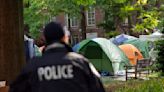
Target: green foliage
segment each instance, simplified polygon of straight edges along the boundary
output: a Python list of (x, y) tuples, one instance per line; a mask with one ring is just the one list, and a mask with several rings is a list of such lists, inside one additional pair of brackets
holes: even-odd
[(147, 4), (147, 0), (137, 0), (137, 4), (142, 5), (146, 5)]
[(159, 23), (158, 16), (159, 16), (157, 11), (145, 11), (142, 13), (141, 14), (139, 17), (139, 19), (142, 19), (142, 23), (137, 23), (133, 30), (139, 32), (137, 31), (142, 32), (147, 29), (153, 30), (154, 28), (158, 26), (158, 21)]
[(107, 31), (115, 31), (116, 27), (118, 24), (119, 23), (123, 22), (128, 15), (130, 15), (130, 11), (131, 12), (134, 10), (133, 6), (130, 6), (129, 3), (131, 0), (97, 0), (97, 6), (99, 6), (104, 12), (104, 21), (99, 25), (102, 27)]
[(79, 16), (80, 14), (80, 7), (83, 6), (86, 8), (94, 4), (95, 4), (95, 0), (24, 0), (24, 23), (29, 25), (30, 29), (31, 32), (33, 37), (36, 38), (37, 38), (38, 33), (39, 35), (39, 30), (48, 22), (52, 20), (52, 18), (56, 16), (61, 13), (65, 13), (73, 15), (75, 15)]
[[(112, 30), (116, 29), (116, 25), (117, 26), (124, 22), (126, 18), (129, 18), (129, 25), (132, 25), (132, 30), (136, 32), (141, 32), (147, 29), (148, 30), (152, 30), (158, 26), (159, 22), (159, 21), (162, 16), (159, 16), (164, 12), (158, 12), (164, 9), (162, 8), (157, 8), (155, 3), (159, 1), (160, 0), (136, 0), (135, 4), (134, 1), (135, 0), (97, 0), (99, 6), (104, 10), (105, 14), (104, 21), (101, 26), (105, 29), (108, 30)], [(136, 13), (137, 19), (136, 23), (131, 24), (133, 20), (132, 17), (134, 14), (135, 13)]]
[(121, 8), (119, 16), (123, 18), (128, 18), (126, 17), (131, 16), (131, 12), (136, 10), (134, 6), (129, 5), (125, 5), (127, 6), (121, 7)]
[[(80, 19), (80, 7), (82, 6), (86, 8), (84, 9), (88, 9), (89, 6), (96, 5), (100, 7), (104, 12), (104, 20), (99, 26), (103, 27), (105, 30), (110, 31), (116, 30), (116, 27), (125, 21), (125, 19), (129, 17), (129, 16), (133, 16), (133, 12), (137, 12), (138, 19), (137, 23), (133, 25), (133, 30), (136, 31), (142, 31), (146, 29), (150, 30), (154, 29), (158, 24), (159, 29), (164, 29), (163, 26), (164, 21), (158, 21), (160, 20), (164, 20), (163, 18), (164, 14), (163, 12), (164, 8), (164, 4), (163, 6), (162, 4), (160, 8), (156, 8), (155, 3), (160, 0), (137, 0), (136, 4), (135, 2), (134, 4), (134, 0), (24, 0), (24, 23), (29, 25), (30, 27), (30, 31), (32, 32), (32, 36), (36, 38), (38, 34), (40, 29), (48, 22), (51, 21), (54, 16), (56, 16), (61, 13), (64, 13), (68, 14), (72, 16), (78, 16)], [(134, 20), (130, 19), (128, 20), (132, 21)], [(161, 4), (163, 3), (162, 1)], [(133, 5), (132, 3), (133, 1)]]
[(32, 34), (32, 35), (35, 39), (38, 35), (40, 28), (42, 28), (42, 27), (50, 18), (49, 19), (50, 14), (49, 10), (50, 12), (50, 10), (48, 6), (44, 0), (25, 0), (24, 3), (29, 3), (29, 4), (28, 6), (24, 8), (24, 24), (28, 24), (30, 28), (30, 30)]
[(106, 32), (113, 31), (117, 30), (116, 29), (114, 23), (114, 19), (112, 17), (108, 16), (105, 17), (109, 17), (101, 23), (97, 25), (99, 27), (105, 29)]
[(94, 0), (72, 0), (76, 3), (78, 4), (76, 5), (82, 5), (86, 7), (86, 6), (91, 5), (96, 3), (96, 1)]
[(163, 86), (164, 88), (163, 84), (164, 84), (162, 79), (158, 79), (160, 80), (153, 80), (141, 82), (139, 82), (135, 84), (133, 85), (135, 86), (131, 86), (127, 84), (128, 85), (124, 85), (127, 87), (123, 88), (122, 88), (115, 92), (163, 92), (164, 91)]
[(164, 32), (164, 18), (161, 18), (158, 25), (159, 31), (160, 29), (163, 34)]
[(142, 32), (146, 30), (152, 30), (158, 26), (160, 16), (159, 16), (160, 14), (158, 10), (160, 9), (156, 8), (156, 6), (151, 3), (153, 2), (149, 2), (146, 0), (138, 0), (138, 1), (135, 5), (136, 8), (139, 13), (138, 20), (141, 20), (138, 22), (137, 23), (133, 28), (133, 31), (138, 32)]
[(156, 48), (158, 51), (157, 64), (158, 71), (161, 71), (163, 76), (164, 76), (164, 40), (158, 40), (160, 41), (156, 42)]
[(163, 3), (159, 9), (160, 18), (159, 21), (160, 19), (158, 27), (160, 29), (163, 34), (164, 32), (164, 5)]
[(120, 34), (118, 31), (109, 31), (111, 32), (106, 32), (106, 37), (111, 38), (116, 36)]

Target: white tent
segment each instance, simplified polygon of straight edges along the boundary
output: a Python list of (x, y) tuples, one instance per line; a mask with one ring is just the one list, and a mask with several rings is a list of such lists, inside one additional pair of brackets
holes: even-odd
[(155, 32), (149, 35), (140, 35), (139, 38), (140, 40), (145, 41), (154, 41), (162, 39), (163, 34), (158, 31)]
[(152, 32), (151, 36), (162, 36), (163, 34), (158, 31), (157, 31), (153, 33)]

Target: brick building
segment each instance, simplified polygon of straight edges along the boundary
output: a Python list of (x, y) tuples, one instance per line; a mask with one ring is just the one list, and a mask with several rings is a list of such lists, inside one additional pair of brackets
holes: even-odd
[[(104, 35), (105, 31), (101, 28), (98, 28), (97, 25), (102, 22), (103, 18), (103, 14), (101, 10), (98, 8), (89, 8), (88, 11), (85, 12), (86, 20), (86, 29), (87, 29), (86, 33), (86, 37), (88, 38), (103, 37), (104, 37)], [(70, 29), (71, 35), (71, 41), (72, 45), (73, 45), (81, 41), (82, 39), (82, 33), (80, 27), (80, 19), (75, 17), (71, 17), (70, 21), (71, 31)], [(62, 25), (64, 25), (68, 27), (68, 15), (67, 15), (63, 13), (61, 13), (61, 14), (55, 17), (54, 20), (58, 22), (62, 23)]]

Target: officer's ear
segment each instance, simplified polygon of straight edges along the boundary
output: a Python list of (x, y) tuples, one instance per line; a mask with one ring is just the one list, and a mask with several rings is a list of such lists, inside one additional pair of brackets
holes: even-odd
[(64, 37), (63, 36), (62, 41), (66, 43), (67, 44), (69, 44), (69, 42), (70, 30), (69, 32), (66, 26), (63, 27), (64, 33), (65, 34)]
[(67, 44), (69, 44), (69, 36), (68, 35), (64, 35), (61, 40), (63, 42)]

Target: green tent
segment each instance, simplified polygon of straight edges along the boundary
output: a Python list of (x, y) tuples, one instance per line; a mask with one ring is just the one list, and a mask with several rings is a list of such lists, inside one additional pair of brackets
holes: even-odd
[(123, 53), (121, 49), (118, 48), (118, 47), (108, 40), (104, 38), (97, 38), (93, 39), (90, 39), (84, 40), (77, 45), (79, 47), (76, 47), (77, 53), (78, 51), (81, 55), (82, 54), (90, 60), (90, 61), (95, 67), (98, 71), (107, 71), (111, 73), (112, 74), (118, 74), (116, 73), (120, 70), (123, 70), (124, 69), (124, 65), (129, 65), (129, 61), (125, 54)]
[(147, 41), (142, 41), (138, 39), (132, 39), (125, 41), (124, 44), (131, 44), (135, 46), (135, 47), (139, 49), (142, 54), (144, 58), (149, 58), (149, 45)]

